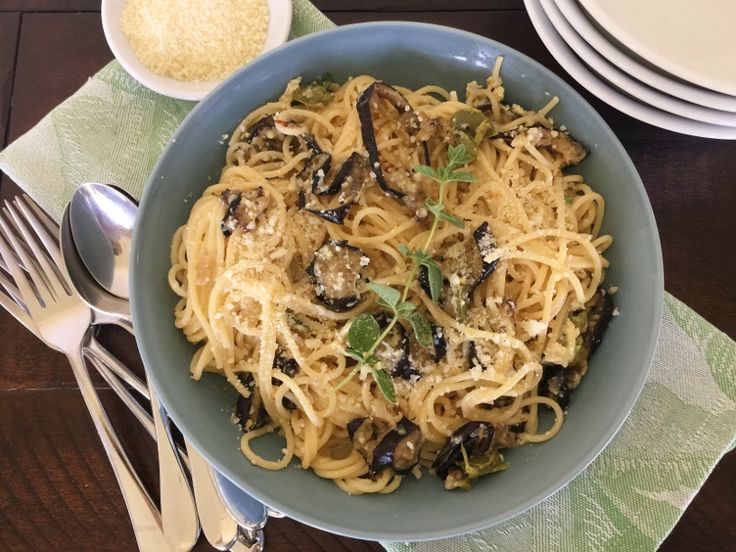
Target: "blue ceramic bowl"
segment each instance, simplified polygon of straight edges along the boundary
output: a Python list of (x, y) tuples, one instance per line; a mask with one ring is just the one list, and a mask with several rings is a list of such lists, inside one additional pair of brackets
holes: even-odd
[[(268, 53), (230, 78), (201, 102), (185, 120), (157, 163), (142, 197), (134, 239), (131, 284), (133, 313), (138, 342), (148, 372), (175, 423), (217, 469), (253, 496), (296, 520), (333, 532), (361, 538), (407, 541), (445, 537), (486, 527), (516, 515), (548, 497), (574, 478), (599, 454), (624, 422), (644, 383), (657, 340), (663, 297), (663, 270), (657, 230), (646, 192), (630, 159), (608, 125), (578, 93), (542, 65), (507, 46), (479, 36), (444, 27), (410, 23), (392, 22), (348, 26), (303, 37)], [(615, 300), (622, 314), (613, 321), (591, 363), (590, 372), (575, 393), (562, 431), (548, 443), (522, 447), (507, 453), (512, 469), (482, 479), (471, 492), (446, 492), (438, 478), (427, 476), (418, 481), (408, 480), (392, 495), (348, 496), (331, 483), (295, 466), (276, 472), (253, 467), (238, 449), (239, 432), (229, 419), (236, 396), (222, 378), (210, 375), (195, 383), (187, 372), (194, 349), (173, 325), (173, 309), (177, 299), (166, 285), (171, 235), (186, 220), (193, 201), (217, 178), (224, 161), (225, 145), (220, 143), (223, 134), (230, 134), (245, 114), (267, 101), (279, 96), (288, 80), (300, 74), (309, 80), (329, 70), (337, 80), (364, 73), (411, 88), (431, 83), (464, 92), (466, 81), (485, 79), (497, 55), (505, 56), (502, 72), (508, 100), (532, 108), (542, 107), (555, 94), (562, 100), (553, 113), (557, 125), (565, 124), (592, 152), (578, 169), (607, 200), (605, 231), (616, 238), (607, 255), (612, 263), (605, 282), (621, 289)], [(275, 438), (260, 443), (260, 449), (278, 457), (281, 443)]]

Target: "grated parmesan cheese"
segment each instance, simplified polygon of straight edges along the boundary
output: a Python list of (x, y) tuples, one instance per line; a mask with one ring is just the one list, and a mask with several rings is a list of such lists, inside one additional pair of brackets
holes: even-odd
[(220, 80), (255, 57), (262, 51), (268, 29), (269, 15), (266, 0), (126, 0), (121, 17), (121, 29), (135, 54), (144, 65), (156, 73), (183, 81)]

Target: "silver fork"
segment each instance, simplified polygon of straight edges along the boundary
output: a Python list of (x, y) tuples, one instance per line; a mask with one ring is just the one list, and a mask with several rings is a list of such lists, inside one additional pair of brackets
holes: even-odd
[[(66, 354), (86, 405), (110, 461), (128, 510), (139, 549), (145, 552), (158, 552), (169, 548), (163, 533), (160, 513), (145, 489), (123, 449), (99, 399), (83, 361), (83, 348), (92, 319), (91, 311), (78, 297), (69, 293), (70, 286), (52, 266), (34, 238), (21, 216), (9, 205), (8, 211), (30, 252), (19, 241), (6, 221), (0, 216), (0, 255), (15, 283), (28, 315), (37, 330), (37, 335), (49, 346)], [(39, 226), (32, 228), (42, 242), (50, 237)], [(28, 278), (16, 260), (16, 254), (27, 270)]]

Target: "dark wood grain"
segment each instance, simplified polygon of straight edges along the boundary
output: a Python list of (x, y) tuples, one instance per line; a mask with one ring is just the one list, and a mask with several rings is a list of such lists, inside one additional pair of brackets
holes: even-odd
[(101, 0), (0, 0), (0, 12), (4, 11), (29, 12), (73, 12), (96, 11), (100, 11)]
[[(445, 0), (352, 0), (317, 0), (317, 5), (339, 24), (371, 20), (402, 19), (438, 23), (473, 31), (517, 48), (555, 71), (584, 94), (620, 137), (642, 177), (654, 208), (662, 241), (667, 289), (731, 336), (736, 338), (736, 258), (732, 244), (736, 229), (736, 183), (728, 169), (736, 156), (736, 143), (692, 138), (652, 127), (611, 109), (575, 84), (542, 45), (522, 8), (522, 0), (468, 0), (456, 3)], [(135, 550), (135, 545), (121, 496), (64, 357), (45, 348), (1, 309), (2, 352), (0, 356), (0, 550)], [(0, 0), (0, 13), (0, 23), (0, 137), (17, 138), (112, 58), (104, 40), (98, 14), (89, 12), (99, 9), (99, 0)], [(729, 454), (720, 463), (661, 547), (662, 552), (728, 550), (736, 538), (736, 453)], [(379, 551), (379, 544), (342, 538), (285, 519), (269, 521), (266, 532), (268, 551)], [(96, 379), (107, 408), (145, 482), (154, 490), (157, 473), (151, 442), (109, 390)], [(143, 370), (129, 336), (119, 331), (106, 329), (100, 339), (129, 365)], [(13, 194), (17, 188), (5, 178), (0, 185), (0, 198)], [(195, 550), (212, 550), (202, 541)]]
[(10, 111), (11, 99), (13, 86), (18, 36), (21, 14), (15, 13), (0, 14), (0, 148), (4, 147), (6, 142), (7, 124)]

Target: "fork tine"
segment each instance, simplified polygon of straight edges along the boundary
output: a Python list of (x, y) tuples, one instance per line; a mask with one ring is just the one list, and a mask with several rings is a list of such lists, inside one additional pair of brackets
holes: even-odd
[(63, 266), (63, 261), (61, 251), (58, 242), (59, 228), (26, 193), (15, 198), (15, 203), (26, 219), (28, 221), (40, 221), (42, 226), (36, 226), (32, 225), (34, 230), (51, 257), (55, 264), (59, 267)]
[[(19, 290), (27, 305), (31, 302), (24, 289), (27, 284), (29, 290), (40, 301), (38, 305), (49, 305), (53, 300), (53, 296), (50, 290), (51, 286), (44, 280), (40, 266), (31, 258), (30, 246), (27, 242), (27, 238), (23, 239), (11, 230), (10, 225), (14, 223), (14, 227), (19, 230), (17, 221), (13, 221), (10, 211), (6, 208), (2, 210), (5, 216), (0, 216), (0, 229), (6, 242), (5, 251), (2, 255)], [(18, 270), (25, 268), (25, 275)]]
[[(67, 293), (71, 293), (71, 287), (64, 269), (64, 263), (62, 254), (59, 243), (59, 228), (40, 208), (30, 197), (25, 194), (22, 197), (26, 202), (21, 201), (21, 196), (17, 196), (14, 202), (43, 245), (53, 261), (51, 271), (55, 273)], [(34, 211), (32, 213), (28, 206)]]
[(30, 317), (22, 305), (22, 301), (18, 302), (20, 297), (13, 294), (8, 288), (5, 277), (0, 274), (0, 282), (7, 292), (0, 291), (0, 307), (4, 308), (8, 312), (29, 331), (34, 334), (37, 334), (38, 332)]
[(0, 255), (7, 265), (8, 271), (15, 281), (16, 285), (29, 313), (32, 317), (35, 310), (37, 313), (41, 306), (36, 295), (33, 291), (21, 268), (17, 262), (14, 254), (6, 240), (10, 241), (13, 247), (17, 249), (17, 241), (14, 236), (10, 234), (8, 226), (2, 216), (0, 216)]
[[(24, 239), (32, 251), (41, 268), (40, 275), (37, 270), (29, 271), (33, 278), (33, 272), (36, 272), (39, 277), (45, 276), (51, 292), (56, 298), (66, 294), (66, 287), (62, 283), (55, 269), (51, 266), (45, 253), (41, 250), (28, 227), (29, 226), (34, 229), (34, 234), (37, 225), (34, 218), (28, 219), (24, 221), (22, 216), (13, 205), (6, 201), (6, 207), (11, 214), (21, 232)], [(26, 263), (29, 269), (31, 263)]]
[[(5, 293), (16, 303), (22, 305), (25, 309), (23, 299), (20, 294), (17, 288), (10, 279), (5, 276), (2, 271), (0, 274), (0, 286), (5, 289)], [(9, 273), (6, 266), (4, 268), (4, 262), (0, 261), (0, 267), (4, 270)]]

